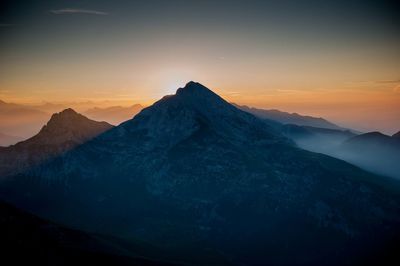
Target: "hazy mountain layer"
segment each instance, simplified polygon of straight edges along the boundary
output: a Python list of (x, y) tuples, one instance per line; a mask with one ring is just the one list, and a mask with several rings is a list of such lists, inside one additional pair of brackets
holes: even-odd
[(357, 135), (349, 131), (325, 129), (292, 125), (285, 125), (280, 127), (284, 135), (292, 139), (302, 148), (310, 151), (323, 153), (346, 161), (369, 171), (391, 177), (400, 179), (400, 141), (396, 134), (391, 137), (378, 132), (373, 132)]
[(14, 144), (22, 140), (20, 137), (14, 136), (13, 136), (6, 134), (0, 132), (0, 146), (8, 146), (12, 144)]
[(90, 118), (99, 121), (106, 121), (114, 125), (117, 125), (128, 120), (133, 118), (136, 114), (140, 112), (143, 108), (140, 104), (136, 104), (128, 107), (116, 106), (109, 107), (105, 108), (100, 108), (96, 107), (90, 109), (83, 113), (86, 115)]
[(332, 155), (350, 162), (370, 171), (400, 179), (400, 139), (394, 135), (391, 137), (378, 132), (370, 132), (353, 137), (344, 142), (333, 151)]
[(45, 112), (28, 107), (27, 106), (4, 102), (0, 100), (0, 132), (9, 135), (13, 135), (18, 136), (22, 138), (28, 138), (36, 134), (40, 129), (42, 125), (46, 123), (49, 119), (51, 115)]
[(309, 116), (305, 116), (295, 113), (290, 113), (281, 111), (274, 109), (267, 110), (265, 109), (260, 109), (246, 106), (234, 105), (242, 110), (250, 113), (260, 118), (265, 119), (273, 120), (279, 122), (283, 124), (290, 124), (302, 126), (308, 126), (321, 128), (334, 129), (338, 129), (342, 130), (344, 129), (335, 124), (324, 119), (319, 117), (320, 118)]
[(288, 124), (280, 127), (282, 133), (286, 136), (293, 140), (302, 148), (310, 151), (324, 153), (329, 154), (344, 142), (358, 135), (348, 130), (343, 130), (320, 128), (305, 126), (301, 126)]

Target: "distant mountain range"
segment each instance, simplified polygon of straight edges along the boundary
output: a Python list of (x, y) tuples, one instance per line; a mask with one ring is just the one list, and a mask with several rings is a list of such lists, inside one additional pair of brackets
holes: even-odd
[(22, 140), (22, 138), (21, 137), (13, 136), (6, 134), (4, 134), (0, 132), (0, 146), (7, 146), (18, 142)]
[[(30, 137), (34, 135), (39, 131), (43, 124), (47, 122), (51, 115), (51, 114), (29, 107), (22, 105), (10, 103), (5, 102), (0, 100), (0, 131), (4, 134), (14, 136), (18, 136), (24, 139)], [(15, 143), (8, 141), (6, 145)]]
[(335, 129), (341, 130), (345, 129), (337, 125), (324, 119), (319, 117), (320, 118), (309, 116), (305, 116), (294, 113), (283, 112), (278, 110), (273, 109), (269, 110), (263, 109), (259, 109), (251, 107), (246, 106), (242, 106), (234, 104), (237, 107), (242, 110), (250, 113), (260, 118), (265, 119), (276, 121), (283, 124), (290, 124), (302, 126), (308, 126), (320, 128)]
[[(70, 107), (75, 107), (86, 116), (97, 121), (104, 121), (116, 126), (132, 118), (144, 108), (139, 104), (128, 106), (119, 106), (99, 107), (93, 102), (62, 104), (45, 102), (38, 105), (27, 105), (8, 103), (0, 100), (0, 132), (9, 136), (18, 136), (18, 138), (0, 137), (0, 146), (7, 146), (35, 135), (46, 122), (50, 118), (51, 114), (60, 112)], [(337, 129), (342, 130), (344, 129), (322, 118), (318, 118), (307, 116), (303, 116), (296, 113), (292, 114), (276, 110), (265, 110), (235, 105), (243, 110), (251, 113), (259, 117), (267, 120), (274, 121), (284, 124), (294, 124), (302, 126), (311, 126), (315, 127)]]
[(97, 122), (89, 119), (77, 113), (71, 109), (67, 109), (59, 113), (54, 114), (45, 126), (41, 129), (39, 133), (28, 139), (11, 146), (0, 149), (0, 176), (4, 176), (25, 170), (28, 168), (44, 162), (78, 146), (83, 143), (112, 128), (111, 125), (105, 122)]
[[(24, 139), (27, 139), (38, 133), (41, 128), (50, 118), (53, 113), (57, 113), (69, 107), (63, 104), (44, 103), (39, 105), (27, 105), (8, 103), (0, 100), (0, 146), (8, 146), (14, 144)], [(85, 106), (92, 106), (96, 103), (87, 102), (89, 103), (77, 103), (71, 104), (87, 111), (83, 113), (94, 120), (105, 121), (111, 124), (118, 124), (131, 118), (140, 111), (143, 107), (137, 104), (127, 107), (116, 106), (103, 108), (93, 107), (86, 109)]]
[[(374, 262), (384, 246), (398, 240), (400, 217), (400, 181), (372, 174), (341, 160), (301, 149), (288, 137), (290, 129), (287, 125), (271, 124), (233, 106), (199, 83), (190, 82), (183, 88), (178, 89), (175, 95), (166, 96), (131, 119), (111, 129), (109, 125), (105, 132), (90, 140), (35, 167), (0, 181), (0, 196), (26, 210), (69, 226), (98, 233), (142, 241), (168, 252), (174, 262), (205, 264), (215, 263), (256, 264), (283, 264), (332, 265)], [(293, 128), (306, 134), (326, 134), (326, 130), (309, 127)], [(56, 139), (60, 132), (50, 130), (46, 139)], [(345, 131), (333, 134), (353, 134)], [(80, 128), (76, 123), (70, 122), (73, 127)]]
[(117, 125), (128, 120), (132, 118), (144, 108), (140, 104), (136, 104), (128, 107), (115, 106), (104, 108), (97, 108), (99, 107), (92, 108), (83, 113), (85, 114), (85, 115), (92, 119), (100, 121), (106, 121), (114, 125)]

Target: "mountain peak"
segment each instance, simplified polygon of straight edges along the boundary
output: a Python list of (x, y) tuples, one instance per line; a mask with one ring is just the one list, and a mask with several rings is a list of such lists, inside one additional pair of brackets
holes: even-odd
[(144, 109), (133, 119), (128, 121), (121, 126), (129, 132), (146, 132), (146, 135), (153, 140), (149, 146), (164, 145), (172, 147), (174, 144), (197, 134), (202, 134), (206, 132), (228, 138), (237, 143), (252, 140), (256, 142), (275, 143), (280, 142), (289, 144), (287, 139), (261, 120), (250, 114), (238, 109), (227, 102), (221, 97), (206, 87), (199, 83), (191, 81), (182, 88), (178, 89), (175, 95), (166, 96), (151, 106)]
[(202, 85), (200, 83), (193, 81), (189, 81), (185, 86), (185, 87), (189, 86)]
[(74, 124), (71, 122), (76, 121), (88, 119), (71, 108), (68, 108), (58, 113), (54, 113), (51, 117), (46, 126), (48, 127), (51, 126), (69, 125)]
[(60, 112), (53, 114), (48, 122), (34, 138), (41, 138), (51, 140), (60, 138), (64, 140), (79, 140), (78, 142), (89, 138), (112, 127), (111, 125), (105, 122), (99, 122), (89, 119), (71, 108), (68, 108)]
[(76, 111), (71, 108), (66, 108), (68, 109), (65, 109), (58, 114), (69, 115), (79, 115)]
[[(57, 113), (53, 114), (51, 118), (45, 126), (43, 126), (39, 133), (28, 139), (6, 148), (0, 155), (0, 165), (7, 165), (0, 169), (0, 176), (18, 172), (32, 166), (38, 165), (46, 160), (57, 156), (66, 152), (114, 127), (106, 122), (98, 122), (90, 119), (76, 112), (73, 109), (69, 108)], [(14, 154), (18, 154), (17, 158)]]
[(191, 94), (196, 93), (194, 94), (205, 93), (212, 94), (216, 96), (218, 96), (209, 89), (203, 85), (197, 82), (191, 81), (190, 80), (183, 88), (179, 88), (176, 93), (176, 95), (191, 93)]

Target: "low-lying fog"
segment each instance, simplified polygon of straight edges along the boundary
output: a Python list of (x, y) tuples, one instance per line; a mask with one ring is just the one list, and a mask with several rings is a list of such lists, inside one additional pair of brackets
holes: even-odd
[(390, 136), (385, 136), (381, 138), (371, 139), (363, 139), (360, 141), (356, 141), (358, 137), (347, 137), (342, 135), (328, 134), (313, 134), (312, 136), (302, 137), (294, 139), (298, 146), (309, 151), (317, 152), (332, 156), (346, 161), (359, 167), (375, 173), (400, 179), (400, 140), (396, 139), (389, 140)]

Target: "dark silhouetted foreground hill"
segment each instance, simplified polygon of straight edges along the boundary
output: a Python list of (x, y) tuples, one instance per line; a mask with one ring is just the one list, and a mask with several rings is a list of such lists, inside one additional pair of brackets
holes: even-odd
[[(91, 234), (76, 230), (70, 229), (37, 217), (31, 214), (22, 211), (6, 203), (0, 201), (0, 232), (1, 236), (0, 241), (1, 259), (2, 265), (115, 265), (168, 265), (160, 260), (154, 260), (138, 254), (145, 252), (142, 250), (151, 250), (150, 246), (140, 243), (131, 243), (111, 237)], [(159, 251), (153, 251), (154, 256)]]

